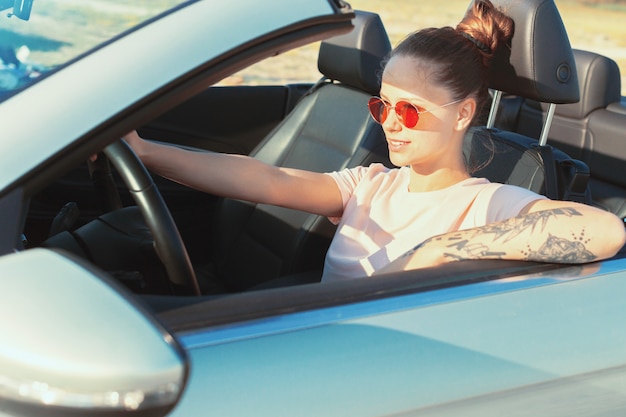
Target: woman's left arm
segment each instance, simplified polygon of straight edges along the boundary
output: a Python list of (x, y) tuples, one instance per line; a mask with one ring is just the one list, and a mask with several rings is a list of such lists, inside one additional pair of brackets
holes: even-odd
[(537, 200), (526, 206), (519, 215), (513, 218), (479, 227), (448, 233), (430, 238), (417, 246), (397, 261), (394, 270), (406, 270), (437, 265), (452, 261), (470, 259), (496, 259), (523, 260), (556, 263), (584, 263), (611, 257), (622, 248), (626, 240), (626, 233), (623, 221), (607, 211), (579, 203), (548, 200)]

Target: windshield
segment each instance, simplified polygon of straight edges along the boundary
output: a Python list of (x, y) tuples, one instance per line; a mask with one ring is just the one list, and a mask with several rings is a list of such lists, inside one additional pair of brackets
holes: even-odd
[(188, 2), (187, 0), (34, 0), (29, 14), (24, 13), (20, 14), (23, 2), (4, 1), (0, 3), (0, 60), (0, 102), (15, 92), (37, 81), (43, 75), (70, 62), (79, 56), (107, 42), (113, 38), (180, 4)]

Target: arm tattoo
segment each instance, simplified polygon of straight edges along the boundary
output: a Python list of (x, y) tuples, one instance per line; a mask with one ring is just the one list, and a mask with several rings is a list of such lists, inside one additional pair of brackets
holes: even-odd
[(535, 212), (513, 218), (507, 221), (489, 224), (480, 228), (477, 234), (494, 234), (494, 241), (504, 237), (504, 243), (514, 238), (523, 232), (530, 229), (533, 230), (537, 227), (541, 226), (541, 231), (545, 230), (546, 225), (549, 219), (553, 217), (564, 216), (570, 217), (582, 215), (573, 208), (559, 208), (555, 209)]
[(493, 258), (498, 258), (504, 256), (505, 252), (492, 252), (489, 247), (482, 243), (471, 243), (465, 239), (446, 246), (449, 248), (455, 248), (457, 252), (466, 254), (466, 256), (457, 255), (448, 252), (444, 253), (444, 256), (458, 260), (467, 259), (476, 259), (488, 257)]
[(527, 254), (527, 260), (546, 261), (564, 263), (569, 263), (590, 262), (597, 258), (594, 254), (587, 250), (582, 242), (574, 239), (572, 241), (554, 236), (549, 235), (545, 243), (536, 251), (529, 251)]
[[(548, 221), (552, 218), (582, 216), (575, 208), (560, 208), (530, 213), (500, 222), (487, 225), (474, 229), (469, 236), (466, 230), (449, 235), (436, 236), (418, 245), (403, 256), (409, 256), (431, 241), (445, 242), (445, 247), (451, 250), (444, 252), (444, 256), (455, 260), (489, 258), (494, 259), (503, 258), (507, 255), (507, 251), (502, 251), (500, 245), (494, 248), (490, 247), (489, 241), (472, 242), (472, 239), (482, 235), (493, 235), (493, 243), (499, 242), (505, 243), (510, 241), (526, 231), (536, 231), (545, 232)], [(585, 244), (589, 240), (585, 240), (583, 229), (580, 237), (574, 237), (570, 240), (549, 234), (539, 249), (533, 250), (529, 247), (525, 249), (520, 249), (524, 259), (531, 261), (570, 263), (588, 262), (598, 258), (586, 248)]]

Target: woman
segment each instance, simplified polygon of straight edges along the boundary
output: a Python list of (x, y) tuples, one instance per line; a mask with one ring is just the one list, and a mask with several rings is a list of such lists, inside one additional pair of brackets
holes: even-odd
[(412, 269), (463, 259), (519, 259), (535, 261), (578, 263), (611, 257), (623, 246), (626, 236), (622, 222), (614, 215), (592, 207), (571, 202), (553, 201), (519, 187), (490, 183), (486, 179), (472, 178), (466, 166), (462, 151), (463, 137), (488, 100), (487, 71), (494, 50), (506, 44), (512, 35), (512, 21), (487, 1), (476, 1), (457, 28), (424, 29), (409, 36), (392, 52), (384, 67), (380, 95), (369, 100), (369, 108), (373, 118), (382, 125), (387, 139), (391, 162), (401, 168), (389, 169), (379, 164), (325, 174), (271, 166), (245, 156), (191, 152), (142, 140), (135, 131), (124, 137), (147, 167), (158, 174), (197, 189), (226, 197), (293, 208), (326, 216), (340, 225), (327, 254), (323, 277), (325, 281), (366, 276), (393, 268)]

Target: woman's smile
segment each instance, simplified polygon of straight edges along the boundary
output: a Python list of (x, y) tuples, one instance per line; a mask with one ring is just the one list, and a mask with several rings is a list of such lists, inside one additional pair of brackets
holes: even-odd
[(397, 152), (401, 151), (408, 146), (411, 142), (409, 141), (404, 141), (392, 139), (388, 139), (388, 147), (391, 153), (392, 152)]

